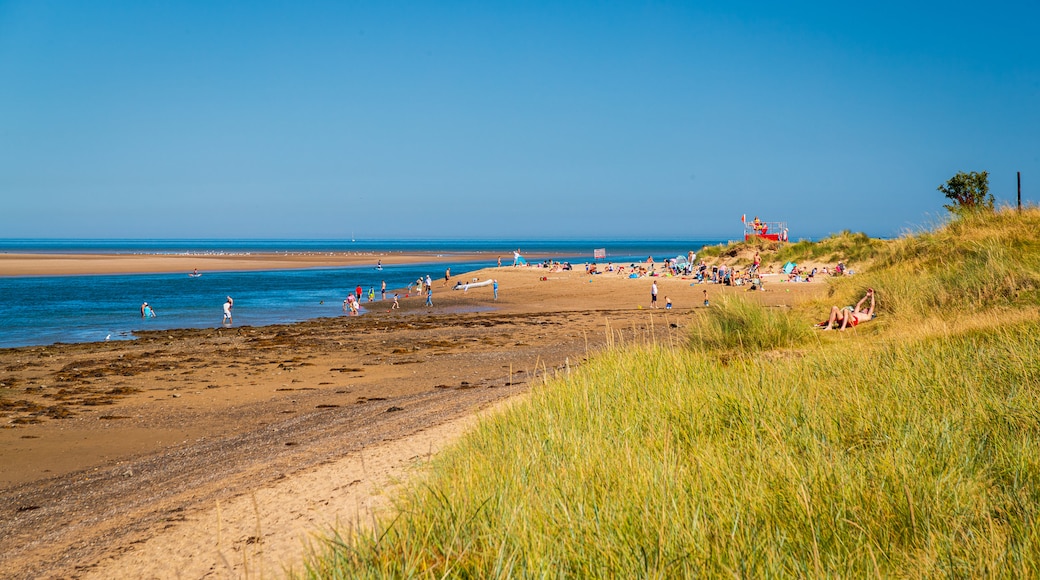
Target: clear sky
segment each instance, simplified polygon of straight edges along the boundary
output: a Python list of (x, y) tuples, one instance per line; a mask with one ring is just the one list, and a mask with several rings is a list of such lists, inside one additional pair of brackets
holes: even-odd
[(191, 238), (582, 238), (607, 239), (739, 237), (741, 214), (789, 222), (792, 238), (817, 237), (847, 229), (884, 237), (934, 225), (946, 216), (938, 186), (959, 171), (987, 171), (998, 202), (1015, 203), (1016, 171), (1022, 171), (1024, 200), (1040, 200), (1040, 2), (579, 2), (281, 2), (208, 0), (197, 2), (0, 0), (0, 237)]

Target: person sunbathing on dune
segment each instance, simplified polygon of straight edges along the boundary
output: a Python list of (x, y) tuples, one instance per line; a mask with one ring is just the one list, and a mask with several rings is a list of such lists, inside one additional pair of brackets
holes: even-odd
[[(849, 326), (855, 327), (862, 322), (868, 321), (874, 318), (875, 302), (874, 292), (872, 288), (868, 288), (866, 295), (853, 307), (840, 308), (836, 306), (833, 306), (828, 320), (816, 325), (824, 330), (832, 330), (835, 324), (840, 324), (840, 329), (843, 330)], [(863, 305), (869, 298), (869, 307), (864, 310)]]

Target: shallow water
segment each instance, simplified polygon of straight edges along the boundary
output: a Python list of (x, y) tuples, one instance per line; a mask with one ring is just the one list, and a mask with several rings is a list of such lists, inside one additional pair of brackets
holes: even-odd
[[(229, 294), (234, 300), (234, 326), (280, 324), (321, 317), (343, 316), (343, 300), (359, 284), (363, 287), (362, 314), (373, 304), (368, 301), (368, 291), (373, 289), (378, 303), (380, 283), (385, 280), (389, 289), (403, 288), (428, 274), (436, 280), (446, 264), (386, 266), (379, 272), (372, 267), (238, 272), (207, 272), (197, 279), (181, 274), (155, 274), (0, 278), (0, 348), (54, 343), (130, 339), (136, 330), (215, 327), (222, 323), (222, 306)], [(490, 261), (452, 264), (455, 271), (476, 269), (494, 265)], [(155, 318), (141, 318), (139, 307), (147, 301), (157, 314)]]

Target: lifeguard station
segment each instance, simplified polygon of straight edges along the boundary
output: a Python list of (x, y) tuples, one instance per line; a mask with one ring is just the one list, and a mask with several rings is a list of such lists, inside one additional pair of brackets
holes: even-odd
[(746, 214), (742, 216), (742, 221), (744, 228), (744, 241), (754, 241), (756, 238), (770, 241), (781, 242), (788, 242), (788, 232), (787, 223), (782, 221), (761, 221), (757, 215), (751, 220), (746, 220)]

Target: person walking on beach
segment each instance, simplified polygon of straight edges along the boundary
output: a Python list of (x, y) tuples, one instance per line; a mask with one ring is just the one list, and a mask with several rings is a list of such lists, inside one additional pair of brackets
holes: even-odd
[(393, 304), (390, 310), (394, 309), (398, 309), (400, 308), (399, 303), (399, 297), (398, 293), (394, 293), (393, 298)]
[(493, 279), (492, 283), (493, 287), (494, 300), (497, 300), (498, 296), (498, 284), (497, 279)]
[(449, 282), (450, 276), (450, 267), (446, 268), (444, 283), (443, 282), (442, 286), (446, 286)]
[(651, 289), (651, 308), (657, 308), (657, 304), (658, 288), (656, 282), (657, 281), (653, 281)]
[(223, 306), (223, 317), (222, 324), (226, 323), (229, 325), (233, 324), (232, 317), (233, 299), (228, 295), (226, 301)]
[(433, 306), (432, 301), (432, 287), (427, 286), (426, 291), (426, 305), (427, 307), (431, 307)]

